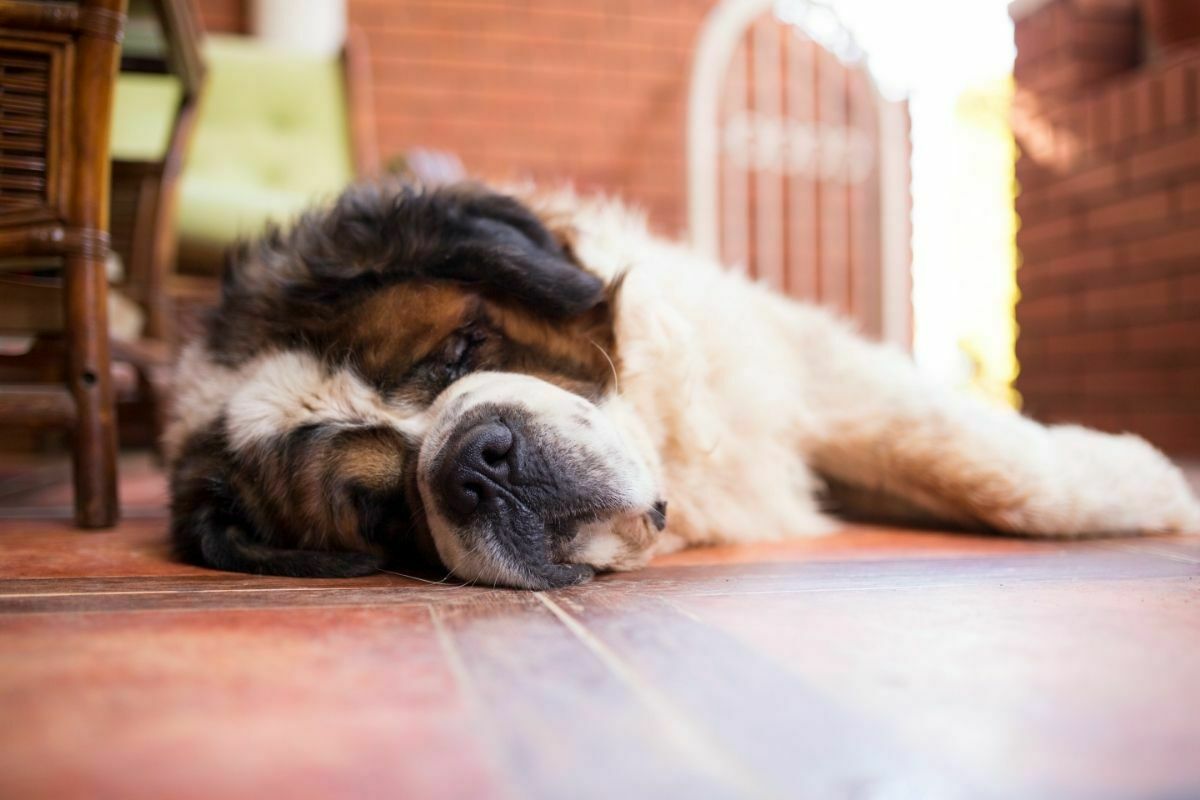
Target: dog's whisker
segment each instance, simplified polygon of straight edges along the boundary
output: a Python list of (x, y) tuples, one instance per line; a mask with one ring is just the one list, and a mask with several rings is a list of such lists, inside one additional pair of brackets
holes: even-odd
[(380, 572), (412, 580), (431, 585), (446, 585), (448, 580), (452, 573), (448, 573), (441, 579), (437, 580), (433, 580), (392, 570), (384, 569), (379, 569)]
[(619, 395), (620, 393), (620, 386), (618, 372), (613, 360), (606, 350), (597, 342), (590, 338), (588, 340), (604, 357), (608, 363), (612, 373), (614, 385), (614, 392)]

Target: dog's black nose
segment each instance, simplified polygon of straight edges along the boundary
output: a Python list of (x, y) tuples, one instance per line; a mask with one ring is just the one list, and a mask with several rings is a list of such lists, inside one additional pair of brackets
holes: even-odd
[(480, 423), (454, 440), (438, 474), (438, 483), (447, 510), (465, 518), (475, 513), (481, 505), (494, 501), (500, 493), (510, 488), (521, 445), (520, 439), (504, 421), (499, 418)]

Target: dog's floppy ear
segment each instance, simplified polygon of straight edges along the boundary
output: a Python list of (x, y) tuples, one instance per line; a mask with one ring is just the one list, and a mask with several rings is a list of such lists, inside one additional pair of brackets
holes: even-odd
[[(347, 283), (379, 284), (408, 279), (448, 280), (473, 284), (496, 296), (513, 298), (536, 312), (549, 317), (568, 317), (583, 313), (604, 299), (604, 281), (582, 269), (532, 212), (516, 200), (472, 183), (460, 183), (429, 190), (408, 185), (364, 184), (346, 190), (331, 208), (309, 212), (284, 238), (275, 233), (262, 238), (257, 253), (248, 253), (244, 265), (231, 264), (235, 283), (253, 282), (257, 275), (276, 281), (282, 277), (295, 289), (304, 290), (305, 278), (323, 295), (343, 292)], [(287, 264), (304, 266), (299, 275)], [(269, 271), (256, 268), (257, 264), (271, 264)]]
[(454, 245), (452, 257), (436, 268), (441, 272), (432, 276), (479, 282), (495, 288), (547, 316), (562, 317), (583, 313), (605, 299), (604, 282), (582, 268), (534, 214), (514, 198), (468, 185), (458, 185), (441, 191), (447, 200), (460, 206), (467, 233)]
[(176, 554), (183, 560), (193, 564), (228, 571), (296, 577), (353, 577), (375, 573), (382, 565), (382, 558), (367, 553), (289, 549), (274, 547), (260, 540), (244, 512), (229, 479), (229, 463), (219, 435), (199, 434), (192, 437), (173, 467), (171, 479), (171, 532)]

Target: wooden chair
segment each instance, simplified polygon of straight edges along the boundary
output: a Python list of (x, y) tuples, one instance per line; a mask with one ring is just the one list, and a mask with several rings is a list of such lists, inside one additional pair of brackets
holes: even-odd
[(166, 341), (171, 330), (167, 282), (174, 267), (177, 244), (176, 208), (178, 182), (195, 121), (206, 71), (200, 48), (202, 30), (192, 0), (131, 0), (130, 19), (159, 25), (159, 33), (146, 48), (137, 48), (127, 36), (121, 63), (122, 73), (154, 73), (174, 76), (180, 90), (176, 107), (168, 110), (170, 126), (162, 153), (114, 156), (112, 167), (112, 225), (113, 247), (124, 261), (123, 291), (146, 311), (144, 336), (149, 340)]
[[(71, 427), (74, 436), (75, 519), (81, 527), (111, 527), (117, 520), (116, 424), (108, 332), (106, 260), (109, 252), (109, 136), (113, 94), (127, 0), (81, 0), (77, 3), (0, 1), (0, 259), (50, 258), (62, 261), (61, 316), (66, 363), (66, 386), (0, 387), (0, 422)], [(60, 291), (48, 281), (38, 289)]]
[[(178, 246), (177, 212), (179, 180), (194, 127), (207, 69), (201, 51), (202, 28), (192, 0), (130, 0), (128, 29), (121, 58), (122, 81), (149, 73), (162, 85), (177, 84), (178, 96), (165, 98), (159, 119), (166, 122), (165, 141), (154, 142), (147, 152), (127, 152), (120, 137), (113, 144), (111, 203), (112, 248), (120, 257), (124, 268), (116, 283), (123, 297), (135, 303), (145, 317), (138, 339), (113, 338), (114, 360), (130, 364), (136, 371), (136, 386), (130, 398), (118, 391), (122, 441), (158, 442), (165, 419), (172, 345), (175, 338), (174, 309), (171, 287)], [(146, 121), (135, 113), (131, 121), (135, 126)]]

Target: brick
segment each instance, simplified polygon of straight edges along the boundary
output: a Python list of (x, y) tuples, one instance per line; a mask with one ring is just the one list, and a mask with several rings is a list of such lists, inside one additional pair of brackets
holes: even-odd
[(1154, 223), (1165, 224), (1169, 219), (1171, 208), (1171, 196), (1167, 189), (1157, 189), (1142, 195), (1104, 205), (1086, 212), (1084, 219), (1086, 228), (1090, 235), (1104, 234)]
[(1079, 316), (1080, 299), (1072, 294), (1062, 294), (1019, 301), (1016, 307), (1016, 318), (1022, 328), (1036, 328), (1040, 330), (1060, 330), (1071, 327)]
[(1070, 41), (1070, 28), (1076, 19), (1068, 3), (1060, 2), (1047, 4), (1045, 12), (1053, 36), (1052, 45), (1055, 54), (1059, 58)]
[(1180, 363), (1177, 368), (1176, 390), (1179, 396), (1178, 406), (1191, 412), (1195, 421), (1200, 424), (1200, 361), (1193, 361), (1189, 363)]
[(1196, 89), (1189, 80), (1188, 67), (1184, 62), (1170, 66), (1165, 70), (1162, 76), (1163, 106), (1163, 119), (1164, 127), (1171, 128), (1184, 124), (1191, 116), (1191, 109), (1195, 104), (1195, 99), (1189, 91)]
[(1087, 289), (1083, 295), (1083, 308), (1086, 315), (1091, 318), (1107, 318), (1126, 319), (1149, 316), (1165, 317), (1171, 301), (1171, 282), (1166, 278), (1143, 283)]
[(1015, 351), (1019, 363), (1039, 361), (1044, 356), (1047, 337), (1018, 336), (1015, 343)]
[(1175, 175), (1191, 170), (1200, 170), (1200, 129), (1190, 133), (1184, 137), (1153, 149), (1142, 150), (1133, 154), (1130, 164), (1130, 177), (1133, 182), (1159, 178), (1165, 175)]
[(1102, 150), (1108, 148), (1114, 141), (1115, 123), (1114, 119), (1116, 106), (1115, 97), (1111, 92), (1100, 92), (1086, 102), (1088, 113), (1088, 137), (1092, 150)]
[(1023, 147), (1015, 168), (1015, 176), (1022, 194), (1031, 194), (1055, 181), (1056, 177), (1053, 172), (1039, 163), (1040, 152), (1037, 156), (1028, 154)]
[(1053, 369), (1045, 369), (1035, 370), (1027, 368), (1020, 375), (1017, 382), (1018, 388), (1023, 394), (1045, 396), (1070, 396), (1081, 397), (1086, 391), (1084, 374)]
[(1073, 0), (1074, 9), (1094, 15), (1132, 22), (1137, 12), (1138, 0)]
[(1127, 257), (1130, 266), (1135, 268), (1167, 262), (1189, 262), (1200, 258), (1200, 226), (1185, 227), (1173, 231), (1140, 240), (1135, 247), (1131, 247)]
[(1042, 337), (1039, 352), (1045, 353), (1048, 358), (1068, 356), (1100, 355), (1117, 351), (1121, 346), (1121, 334), (1119, 330), (1111, 329), (1063, 333)]
[(1067, 28), (1068, 42), (1075, 48), (1074, 52), (1121, 63), (1125, 66), (1132, 66), (1138, 43), (1138, 31), (1136, 26), (1129, 24), (1127, 20), (1109, 17), (1092, 17), (1084, 16), (1074, 20)]
[(1080, 245), (1079, 239), (1057, 239), (1019, 245), (1018, 252), (1022, 261), (1022, 267), (1027, 265), (1031, 268), (1026, 274), (1031, 275), (1035, 272), (1041, 277), (1060, 279), (1070, 277), (1071, 270), (1061, 271), (1052, 266), (1048, 269), (1047, 264), (1057, 265), (1061, 259), (1068, 257), (1076, 252)]
[(1070, 291), (1075, 292), (1090, 284), (1099, 278), (1106, 278), (1107, 274), (1102, 273), (1098, 276), (1087, 273), (1057, 273), (1044, 270), (1041, 263), (1035, 261), (1027, 269), (1025, 264), (1020, 264), (1017, 276), (1022, 294), (1031, 298)]
[(1047, 259), (1035, 264), (1027, 263), (1024, 268), (1050, 274), (1056, 277), (1064, 277), (1082, 275), (1093, 275), (1114, 270), (1119, 262), (1117, 249), (1109, 244), (1104, 246), (1079, 249), (1056, 258)]
[(1184, 184), (1178, 188), (1178, 210), (1184, 214), (1189, 214), (1200, 211), (1200, 178)]
[(1116, 163), (1110, 162), (1088, 169), (1075, 172), (1058, 180), (1047, 191), (1047, 201), (1058, 203), (1071, 200), (1081, 200), (1087, 202), (1094, 202), (1108, 196), (1117, 196), (1121, 178), (1120, 166)]
[(244, 0), (198, 0), (197, 7), (202, 24), (205, 30), (226, 33), (240, 33), (245, 31), (246, 8)]
[(1087, 157), (1095, 147), (1091, 139), (1087, 104), (1083, 102), (1076, 102), (1067, 107), (1065, 118), (1061, 124), (1059, 130), (1060, 137), (1065, 140), (1067, 152), (1066, 157), (1061, 163), (1068, 168), (1073, 168)]
[(1175, 387), (1175, 377), (1170, 370), (1151, 369), (1126, 369), (1090, 372), (1084, 376), (1084, 391), (1091, 396), (1106, 396), (1141, 397), (1147, 394), (1170, 395)]
[(1186, 109), (1186, 121), (1192, 121), (1200, 118), (1200, 66), (1193, 60), (1186, 69), (1185, 87)]
[(1130, 413), (1129, 428), (1150, 441), (1170, 454), (1188, 457), (1200, 456), (1200, 415), (1185, 410), (1173, 411), (1144, 411), (1136, 409)]
[(508, 0), (352, 0), (347, 4), (351, 21), (367, 33), (372, 61), (379, 142), (385, 160), (417, 144), (458, 152), (473, 173), (493, 179), (530, 178), (550, 183), (569, 178), (579, 187), (613, 192), (647, 208), (654, 228), (676, 232), (682, 227), (686, 202), (684, 161), (687, 79), (694, 42), (709, 5), (701, 2), (638, 3), (600, 0), (552, 0), (515, 4)]
[(1183, 316), (1200, 316), (1200, 272), (1182, 276), (1178, 280), (1178, 285), (1175, 295), (1177, 307)]
[(1138, 137), (1146, 137), (1156, 133), (1165, 127), (1164, 114), (1164, 87), (1160, 78), (1151, 78), (1139, 81), (1135, 90), (1135, 101), (1136, 133)]
[(1080, 414), (1070, 421), (1106, 432), (1120, 434), (1130, 430), (1130, 422), (1128, 416), (1118, 411), (1109, 411), (1105, 412), (1089, 411)]
[(1055, 32), (1052, 26), (1048, 15), (1038, 14), (1032, 14), (1018, 21), (1014, 24), (1014, 38), (1017, 49), (1018, 61), (1024, 64), (1029, 64), (1043, 57), (1055, 47)]
[(1045, 218), (1031, 217), (1029, 221), (1022, 220), (1021, 225), (1017, 232), (1017, 243), (1022, 250), (1027, 252), (1031, 249), (1047, 243), (1062, 242), (1068, 246), (1081, 230), (1080, 220), (1077, 214), (1070, 213), (1045, 221), (1041, 220)]
[(1019, 87), (1042, 96), (1043, 101), (1048, 104), (1073, 95), (1078, 92), (1099, 83), (1121, 70), (1106, 62), (1098, 61), (1053, 58), (1025, 72), (1018, 71), (1014, 73)]
[(1051, 218), (1062, 214), (1046, 203), (1042, 192), (1023, 188), (1017, 195), (1014, 204), (1018, 216), (1023, 223), (1025, 219)]
[(1188, 355), (1194, 357), (1200, 353), (1200, 319), (1175, 321), (1138, 327), (1128, 331), (1126, 346), (1132, 352), (1153, 351), (1170, 353), (1177, 356)]
[(1114, 143), (1120, 145), (1134, 138), (1138, 133), (1137, 112), (1137, 106), (1138, 84), (1124, 84), (1114, 89), (1115, 93), (1116, 113), (1113, 139)]

